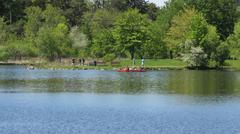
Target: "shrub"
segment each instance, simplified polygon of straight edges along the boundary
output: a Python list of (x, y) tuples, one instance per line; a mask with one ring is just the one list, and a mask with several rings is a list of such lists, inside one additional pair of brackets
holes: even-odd
[(199, 69), (206, 68), (208, 64), (208, 57), (206, 53), (205, 53), (201, 47), (192, 47), (189, 53), (184, 55), (183, 60), (188, 64), (186, 65), (190, 68), (195, 68)]

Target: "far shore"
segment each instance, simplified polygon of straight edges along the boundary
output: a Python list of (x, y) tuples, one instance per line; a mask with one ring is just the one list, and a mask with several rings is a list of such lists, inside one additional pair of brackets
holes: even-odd
[[(11, 60), (4, 62), (0, 62), (0, 65), (16, 65), (33, 66), (38, 69), (45, 69), (60, 70), (64, 69), (65, 70), (116, 70), (120, 68), (127, 67), (133, 68), (142, 66), (141, 65), (141, 60), (136, 60), (136, 64), (134, 67), (131, 60), (127, 59), (123, 59), (116, 62), (117, 64), (106, 63), (101, 61), (102, 62), (98, 62), (97, 66), (91, 65), (90, 66), (90, 61), (87, 61), (84, 65), (77, 62), (73, 64), (70, 60), (62, 62), (48, 62), (44, 60), (40, 60), (32, 59), (30, 60)], [(184, 62), (180, 60), (162, 59), (146, 59), (144, 68), (147, 70), (156, 70), (154, 71), (161, 70), (189, 70)], [(222, 68), (218, 68), (210, 67), (203, 70), (240, 70), (240, 60), (228, 60)]]

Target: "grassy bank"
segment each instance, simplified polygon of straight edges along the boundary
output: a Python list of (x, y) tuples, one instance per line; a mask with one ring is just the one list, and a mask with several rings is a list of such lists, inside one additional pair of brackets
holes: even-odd
[[(57, 63), (44, 63), (38, 64), (35, 66), (39, 68), (52, 69), (73, 69), (86, 70), (90, 69), (101, 70), (112, 70), (124, 67), (139, 67), (141, 66), (141, 60), (136, 60), (136, 65), (134, 66), (132, 60), (120, 60), (120, 64), (116, 65), (111, 65), (106, 63), (106, 65), (91, 66), (69, 65)], [(156, 70), (165, 69), (174, 70), (181, 69), (185, 69), (186, 64), (183, 62), (179, 60), (160, 59), (156, 60), (150, 60), (146, 59), (145, 62), (145, 68), (149, 69), (150, 70)]]
[[(162, 59), (146, 59), (145, 62), (145, 68), (152, 69), (183, 69), (187, 66), (186, 65), (183, 61), (179, 60)], [(121, 67), (130, 66), (130, 67), (133, 66), (132, 60), (122, 60), (121, 63)], [(141, 66), (141, 60), (136, 60), (136, 66)]]
[(240, 70), (240, 60), (227, 60), (224, 67), (226, 69), (239, 70)]
[[(20, 61), (12, 62), (1, 62), (0, 64), (5, 65), (12, 65), (17, 64), (17, 65), (21, 64), (26, 65), (33, 64), (36, 68), (47, 69), (68, 69), (87, 70), (91, 69), (96, 70), (113, 70), (124, 67), (128, 66), (129, 67), (133, 67), (133, 65), (132, 60), (127, 59), (118, 60), (120, 61), (120, 64), (116, 65), (113, 66), (109, 64), (103, 65), (99, 65), (95, 67), (93, 66), (83, 66), (67, 64), (63, 64), (58, 62), (54, 62), (52, 63), (44, 61), (42, 62), (34, 60), (30, 60), (27, 62), (18, 62)], [(171, 70), (181, 70), (186, 69), (186, 63), (180, 60), (160, 59), (146, 59), (145, 62), (145, 68), (149, 69), (150, 70), (160, 70), (164, 69)], [(227, 60), (224, 67), (223, 68), (227, 70), (240, 70), (240, 60)], [(141, 60), (136, 60), (136, 64), (135, 67), (137, 67), (141, 66)]]

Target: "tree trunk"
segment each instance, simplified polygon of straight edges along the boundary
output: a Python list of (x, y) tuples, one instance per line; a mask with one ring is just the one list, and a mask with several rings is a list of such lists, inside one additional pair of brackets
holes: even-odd
[(170, 59), (173, 59), (173, 53), (174, 52), (170, 51)]
[(9, 18), (9, 21), (11, 25), (12, 23), (12, 10), (10, 6)]
[(133, 60), (135, 57), (135, 50), (134, 46), (130, 48), (131, 59)]

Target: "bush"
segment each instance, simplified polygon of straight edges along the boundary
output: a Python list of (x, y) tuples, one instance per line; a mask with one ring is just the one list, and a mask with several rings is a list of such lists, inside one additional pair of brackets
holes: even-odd
[(104, 56), (104, 61), (107, 62), (111, 62), (117, 57), (113, 54), (108, 54)]
[(5, 48), (4, 47), (0, 47), (0, 61), (7, 61), (9, 57), (8, 53), (7, 53)]
[(208, 57), (206, 53), (205, 53), (201, 47), (192, 47), (190, 51), (190, 53), (184, 55), (183, 60), (186, 62), (188, 67), (191, 68), (195, 68), (199, 69), (206, 68), (208, 64)]
[(227, 45), (225, 44), (221, 44), (221, 45), (217, 47), (215, 56), (214, 57), (214, 58), (216, 62), (216, 66), (219, 67), (224, 65), (225, 60), (227, 60), (229, 58), (230, 52)]

